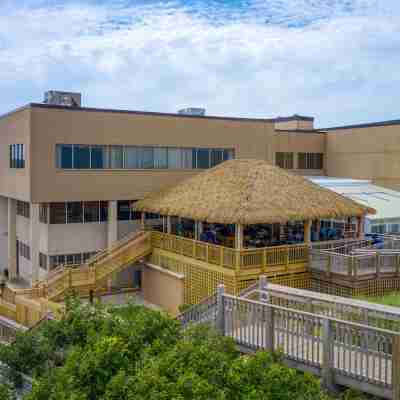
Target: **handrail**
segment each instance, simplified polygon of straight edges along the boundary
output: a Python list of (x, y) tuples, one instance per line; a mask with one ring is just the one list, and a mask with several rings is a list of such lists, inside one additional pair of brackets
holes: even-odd
[(387, 334), (398, 336), (400, 335), (399, 332), (383, 328), (372, 326), (351, 321), (348, 321), (332, 317), (328, 315), (323, 315), (317, 314), (310, 312), (286, 307), (269, 303), (266, 303), (261, 301), (244, 298), (239, 298), (233, 295), (228, 294), (224, 293), (223, 297), (228, 298), (235, 300), (239, 300), (251, 304), (253, 304), (271, 308), (277, 310), (293, 312), (295, 311), (297, 314), (314, 318), (316, 317), (339, 323), (350, 326), (360, 329), (372, 331)]

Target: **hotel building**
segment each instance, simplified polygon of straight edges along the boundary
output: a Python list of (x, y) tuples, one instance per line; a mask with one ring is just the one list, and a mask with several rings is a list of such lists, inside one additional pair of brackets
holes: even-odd
[(302, 175), (329, 176), (369, 179), (376, 184), (400, 190), (400, 141), (398, 132), (400, 121), (314, 130), (314, 118), (297, 115), (267, 119), (236, 118), (208, 116), (198, 112), (193, 115), (187, 112), (174, 114), (90, 108), (80, 106), (80, 94), (48, 92), (45, 103), (32, 103), (0, 117), (0, 256), (0, 269), (8, 269), (10, 277), (21, 277), (30, 282), (41, 279), (58, 264), (78, 264), (138, 227), (140, 216), (131, 211), (130, 204), (148, 193), (176, 183), (185, 178), (232, 158), (251, 158), (265, 160)]

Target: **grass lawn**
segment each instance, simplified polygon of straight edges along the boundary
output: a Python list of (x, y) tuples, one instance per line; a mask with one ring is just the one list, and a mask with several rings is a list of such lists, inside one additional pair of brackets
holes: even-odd
[(383, 304), (384, 305), (400, 307), (400, 292), (394, 292), (381, 297), (360, 297), (360, 300), (363, 300), (375, 303)]

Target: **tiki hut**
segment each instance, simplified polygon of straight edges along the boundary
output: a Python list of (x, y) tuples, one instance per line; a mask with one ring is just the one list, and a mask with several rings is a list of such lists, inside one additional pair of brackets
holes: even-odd
[(354, 217), (359, 219), (358, 228), (360, 232), (364, 216), (368, 213), (376, 213), (373, 209), (361, 205), (330, 190), (323, 188), (300, 176), (294, 174), (261, 160), (236, 159), (227, 161), (213, 168), (189, 178), (177, 185), (149, 195), (135, 204), (135, 210), (150, 213), (157, 213), (164, 217), (174, 216), (208, 224), (227, 224), (236, 226), (236, 246), (240, 247), (242, 242), (241, 233), (244, 226), (252, 226), (260, 224), (280, 225), (296, 221), (304, 221), (304, 241), (308, 240), (311, 230), (312, 221), (316, 221)]

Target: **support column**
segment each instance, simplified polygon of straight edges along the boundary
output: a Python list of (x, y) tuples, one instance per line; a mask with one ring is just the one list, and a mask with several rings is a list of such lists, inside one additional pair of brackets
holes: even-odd
[(203, 223), (198, 221), (195, 221), (195, 240), (199, 241), (202, 233), (203, 231)]
[(144, 230), (145, 230), (145, 228), (146, 214), (147, 213), (143, 212), (141, 214), (141, 229)]
[(365, 217), (363, 216), (357, 218), (357, 238), (360, 239), (364, 239), (364, 231)]
[(321, 225), (321, 220), (318, 219), (316, 222), (316, 241), (320, 241), (320, 237)]
[(243, 249), (243, 225), (241, 224), (235, 224), (235, 248), (239, 250)]
[(8, 197), (8, 269), (10, 278), (15, 278), (17, 275), (17, 248), (16, 225), (16, 200)]
[(32, 279), (32, 283), (39, 280), (39, 247), (40, 237), (39, 214), (39, 204), (35, 203), (31, 203), (30, 208), (30, 247), (31, 257)]
[(171, 217), (169, 216), (167, 216), (167, 233), (170, 234), (171, 234)]
[(308, 220), (304, 221), (304, 242), (306, 243), (310, 243), (311, 241), (311, 232), (312, 220)]
[(117, 207), (117, 201), (113, 200), (115, 201), (109, 201), (108, 204), (108, 217), (107, 238), (107, 247), (110, 248), (118, 239), (118, 228)]

